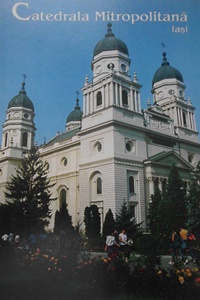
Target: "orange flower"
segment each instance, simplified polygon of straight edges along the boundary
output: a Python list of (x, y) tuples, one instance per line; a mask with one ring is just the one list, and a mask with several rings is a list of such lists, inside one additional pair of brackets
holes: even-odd
[(180, 276), (178, 278), (180, 283), (182, 284), (186, 281), (184, 281), (184, 277)]

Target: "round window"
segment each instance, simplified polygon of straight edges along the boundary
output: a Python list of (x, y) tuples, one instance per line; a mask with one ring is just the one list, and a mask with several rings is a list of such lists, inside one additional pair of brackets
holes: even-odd
[(126, 142), (126, 150), (129, 152), (133, 152), (134, 150), (134, 145), (133, 141), (130, 141), (130, 140)]
[(121, 64), (121, 70), (124, 72), (126, 72), (126, 65), (125, 64)]
[(102, 144), (99, 142), (98, 141), (95, 145), (96, 150), (99, 152), (101, 152), (102, 148)]
[(61, 161), (61, 162), (64, 166), (68, 166), (67, 165), (68, 162), (66, 157), (63, 157)]

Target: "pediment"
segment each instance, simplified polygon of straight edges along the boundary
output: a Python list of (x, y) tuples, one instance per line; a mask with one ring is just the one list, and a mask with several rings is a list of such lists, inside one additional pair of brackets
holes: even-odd
[(144, 162), (145, 164), (158, 165), (162, 165), (166, 167), (170, 167), (174, 164), (177, 168), (181, 168), (191, 170), (193, 169), (192, 165), (184, 159), (174, 151), (170, 151), (166, 152), (164, 151), (150, 157), (146, 160)]

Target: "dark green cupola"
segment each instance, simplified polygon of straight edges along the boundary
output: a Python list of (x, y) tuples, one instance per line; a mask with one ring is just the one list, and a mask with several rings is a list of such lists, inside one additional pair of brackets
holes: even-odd
[(75, 106), (73, 111), (69, 114), (67, 118), (66, 123), (75, 122), (80, 122), (82, 119), (83, 112), (81, 110), (79, 104), (79, 100), (77, 97), (76, 102), (76, 106)]
[(183, 78), (181, 73), (175, 68), (170, 66), (170, 63), (167, 61), (166, 54), (165, 52), (162, 53), (163, 57), (163, 61), (160, 68), (155, 72), (152, 83), (152, 87), (156, 82), (166, 79), (169, 79), (174, 78), (182, 82), (183, 82)]
[(22, 85), (22, 87), (20, 91), (19, 90), (19, 94), (11, 99), (8, 105), (8, 109), (14, 107), (22, 107), (31, 109), (34, 113), (34, 107), (33, 103), (26, 94), (25, 87), (25, 83), (23, 80)]
[(94, 49), (93, 54), (93, 56), (95, 56), (100, 53), (104, 51), (116, 50), (120, 51), (125, 54), (129, 55), (128, 50), (128, 49), (125, 43), (119, 39), (116, 38), (111, 29), (112, 25), (110, 22), (108, 22), (107, 27), (107, 32), (104, 39), (98, 42)]
[(9, 109), (13, 107), (19, 107), (31, 109), (34, 113), (34, 106), (32, 102), (28, 96), (26, 94), (25, 87), (25, 83), (23, 80), (21, 90), (20, 90), (18, 95), (17, 95), (11, 99), (8, 105), (8, 109)]

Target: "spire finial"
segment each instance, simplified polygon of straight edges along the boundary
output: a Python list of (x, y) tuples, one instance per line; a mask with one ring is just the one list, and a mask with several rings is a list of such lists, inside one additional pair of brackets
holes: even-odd
[(77, 94), (77, 98), (78, 100), (79, 91), (77, 89), (76, 94)]
[(80, 111), (79, 101), (78, 94), (79, 96), (79, 91), (77, 89), (76, 94), (77, 94), (76, 105), (74, 108), (75, 109), (79, 109)]
[(24, 79), (23, 80), (24, 84), (25, 82), (26, 77), (27, 78), (26, 74), (24, 74), (22, 75)]
[(163, 52), (162, 55), (163, 55), (163, 59), (162, 66), (167, 65), (169, 65), (169, 61), (168, 63), (166, 56), (166, 52)]
[(112, 31), (111, 26), (112, 28), (112, 24), (113, 23), (109, 22), (107, 24), (107, 32), (105, 36), (106, 37), (114, 37), (115, 36)]
[(26, 94), (25, 87), (25, 79), (27, 78), (26, 74), (21, 75), (23, 76), (22, 89), (21, 87), (20, 93), (22, 93)]

